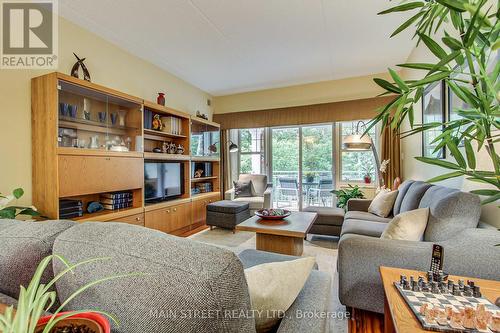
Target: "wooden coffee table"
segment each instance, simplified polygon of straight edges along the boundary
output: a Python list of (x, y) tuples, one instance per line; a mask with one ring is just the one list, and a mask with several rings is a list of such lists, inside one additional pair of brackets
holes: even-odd
[[(401, 273), (407, 276), (426, 276), (425, 272), (396, 268), (384, 267), (380, 267), (380, 272), (384, 288), (385, 294), (384, 323), (384, 332), (389, 333), (395, 332), (400, 333), (407, 333), (430, 332), (423, 329), (420, 323), (394, 285), (394, 281), (399, 281)], [(456, 281), (461, 280), (465, 281), (472, 280), (481, 287), (481, 292), (483, 296), (493, 303), (500, 295), (500, 282), (470, 277), (462, 277), (449, 275), (449, 279)]]
[(265, 220), (258, 217), (254, 216), (237, 225), (235, 230), (251, 231), (256, 233), (256, 249), (271, 252), (297, 256), (303, 255), (303, 241), (317, 217), (317, 213), (303, 212), (294, 212), (288, 217), (281, 220)]

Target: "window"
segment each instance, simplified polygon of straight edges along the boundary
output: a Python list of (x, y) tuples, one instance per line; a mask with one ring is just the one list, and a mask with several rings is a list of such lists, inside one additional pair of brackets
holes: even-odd
[[(376, 172), (376, 167), (372, 151), (347, 151), (342, 148), (344, 138), (356, 132), (356, 127), (357, 121), (352, 122), (343, 122), (339, 123), (340, 133), (340, 167), (340, 182), (363, 182), (366, 175), (371, 177), (372, 182), (375, 182)], [(374, 142), (376, 148), (378, 143), (377, 130), (373, 126), (368, 133)], [(361, 126), (360, 131), (361, 133), (363, 130), (362, 124)]]
[(256, 128), (252, 129), (240, 129), (238, 132), (240, 152), (239, 155), (239, 174), (265, 174), (265, 164), (264, 160), (265, 146), (265, 128)]

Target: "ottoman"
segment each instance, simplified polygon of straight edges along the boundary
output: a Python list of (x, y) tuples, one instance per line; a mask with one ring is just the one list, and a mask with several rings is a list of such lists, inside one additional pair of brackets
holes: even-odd
[(312, 234), (316, 234), (332, 236), (340, 236), (341, 231), (345, 212), (343, 208), (324, 207), (310, 206), (302, 210), (305, 212), (314, 212), (318, 214), (318, 217), (311, 228), (308, 233)]
[(207, 213), (206, 224), (210, 226), (210, 230), (215, 226), (219, 227), (233, 230), (233, 234), (235, 231), (235, 226), (240, 223), (250, 218), (249, 203), (245, 202), (232, 201), (228, 200), (221, 200), (207, 205)]

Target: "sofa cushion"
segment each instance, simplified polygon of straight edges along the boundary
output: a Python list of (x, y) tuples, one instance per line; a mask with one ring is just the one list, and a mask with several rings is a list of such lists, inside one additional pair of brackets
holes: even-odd
[(440, 186), (434, 186), (426, 192), (421, 201), (420, 208), (430, 207), (430, 211), (429, 218), (424, 236), (424, 240), (429, 241), (437, 241), (446, 240), (451, 238), (468, 228), (476, 228), (479, 222), (481, 211), (480, 199), (477, 195), (461, 191)]
[[(10, 297), (17, 298), (20, 290), (20, 285), (27, 287), (38, 265), (43, 258), (52, 254), (52, 247), (54, 240), (59, 233), (75, 225), (75, 222), (69, 221), (59, 221), (27, 222), (15, 220), (0, 220), (0, 292)], [(41, 283), (47, 283), (54, 277), (52, 268), (48, 266), (41, 280)]]
[(280, 320), (280, 313), (284, 313), (294, 302), (307, 280), (315, 263), (315, 257), (304, 257), (289, 261), (265, 263), (245, 269), (245, 275), (248, 285), (251, 300), (252, 308), (258, 314), (255, 316), (257, 332), (267, 332), (274, 329)]
[(385, 222), (385, 223), (389, 222), (392, 218), (392, 216), (391, 216), (384, 218), (371, 213), (360, 211), (349, 211), (345, 213), (345, 220), (351, 219), (360, 220), (370, 221), (379, 222)]
[(309, 206), (302, 210), (305, 212), (314, 212), (318, 214), (318, 216), (314, 224), (338, 226), (342, 226), (344, 219), (345, 210), (341, 208), (321, 207), (313, 206)]
[(398, 194), (398, 190), (391, 191), (389, 190), (381, 190), (375, 197), (370, 204), (368, 208), (368, 212), (385, 218), (385, 217), (389, 216), (392, 211), (394, 204)]
[(258, 210), (263, 208), (264, 202), (264, 197), (243, 197), (239, 198), (235, 198), (234, 201), (241, 202), (245, 202), (249, 204), (249, 209), (254, 210)]
[(265, 191), (266, 191), (267, 185), (267, 176), (265, 175), (253, 174), (240, 174), (239, 179), (239, 181), (248, 182), (252, 181), (251, 182), (252, 188), (252, 195), (255, 196), (263, 196)]
[(406, 193), (401, 203), (400, 210), (397, 214), (418, 208), (421, 200), (425, 193), (432, 185), (428, 183), (421, 181), (416, 181), (411, 184)]
[(387, 226), (387, 222), (377, 222), (361, 220), (350, 219), (345, 221), (342, 228), (341, 237), (346, 234), (355, 234), (368, 236), (375, 237), (379, 238)]
[(253, 196), (252, 193), (252, 183), (251, 181), (247, 182), (239, 181), (233, 181), (234, 187), (235, 196), (238, 197), (249, 197)]
[[(186, 319), (181, 315), (201, 311), (224, 314), (226, 310), (241, 313), (250, 310), (249, 294), (241, 262), (233, 252), (217, 247), (170, 235), (147, 228), (122, 223), (106, 222), (93, 222), (80, 224), (60, 234), (54, 242), (54, 251), (62, 255), (74, 264), (90, 258), (109, 257), (109, 260), (96, 262), (78, 267), (73, 274), (67, 274), (55, 284), (58, 294), (63, 300), (84, 284), (106, 276), (134, 272), (141, 272), (149, 275), (115, 279), (92, 287), (68, 304), (66, 310), (87, 309), (97, 308), (116, 315), (120, 321), (120, 327), (113, 327), (113, 333), (194, 332), (255, 332), (255, 324), (252, 318), (222, 316), (191, 316)], [(54, 263), (54, 272), (59, 273), (64, 267), (59, 263)]]
[(207, 205), (207, 209), (208, 211), (224, 213), (233, 214), (235, 214), (246, 210), (249, 209), (249, 204), (245, 202), (237, 201), (225, 200), (221, 200)]
[(409, 188), (415, 181), (413, 180), (405, 180), (398, 188), (398, 195), (395, 202), (393, 210), (393, 215), (396, 215), (400, 213), (400, 210), (402, 202)]
[(389, 222), (387, 227), (382, 234), (380, 238), (387, 239), (393, 239), (413, 241), (422, 241), (427, 224), (429, 212), (429, 208), (421, 208), (403, 213), (397, 215)]

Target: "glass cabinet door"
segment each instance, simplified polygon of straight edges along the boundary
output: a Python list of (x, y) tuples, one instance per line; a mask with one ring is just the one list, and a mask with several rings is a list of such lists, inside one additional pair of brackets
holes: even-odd
[(216, 157), (220, 156), (220, 129), (214, 126), (193, 120), (191, 127), (191, 143), (190, 141), (191, 154), (192, 156), (201, 157)]
[(60, 80), (58, 88), (58, 147), (89, 149), (94, 149), (123, 152), (138, 150), (142, 145), (142, 131), (141, 126), (142, 120), (141, 105), (137, 103), (112, 95)]

